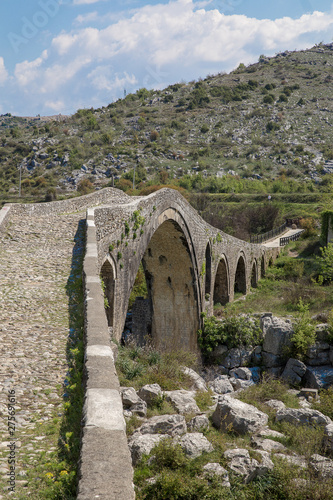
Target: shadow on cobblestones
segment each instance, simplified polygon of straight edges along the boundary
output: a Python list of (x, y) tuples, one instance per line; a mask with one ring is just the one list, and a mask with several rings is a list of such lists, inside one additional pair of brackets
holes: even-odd
[(84, 307), (82, 277), (82, 272), (85, 243), (85, 219), (79, 221), (78, 228), (74, 239), (75, 243), (72, 254), (71, 273), (67, 281), (66, 290), (68, 298), (69, 316), (69, 333), (66, 351), (69, 370), (66, 378), (64, 382), (64, 390), (65, 410), (63, 420), (60, 431), (59, 446), (59, 459), (66, 463), (66, 470), (69, 472), (66, 481), (62, 481), (63, 485), (63, 489), (62, 494), (67, 496), (60, 496), (56, 498), (76, 499), (76, 494), (79, 458), (80, 452), (81, 424), (84, 394), (83, 377), (84, 346), (83, 342), (84, 326)]

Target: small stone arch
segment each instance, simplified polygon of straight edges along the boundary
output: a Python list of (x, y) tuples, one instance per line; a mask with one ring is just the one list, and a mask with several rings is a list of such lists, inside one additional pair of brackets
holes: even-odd
[(114, 323), (114, 308), (115, 288), (115, 284), (116, 274), (115, 270), (116, 268), (114, 264), (110, 258), (106, 257), (102, 265), (100, 273), (101, 278), (103, 283), (104, 291), (105, 304), (109, 304), (105, 309), (108, 325), (109, 327), (113, 327)]
[(239, 292), (245, 295), (247, 291), (246, 280), (246, 267), (245, 260), (243, 255), (240, 255), (238, 259), (235, 276), (234, 285), (234, 291), (235, 293), (239, 293)]
[(268, 263), (269, 267), (272, 267), (274, 263), (273, 258), (274, 257), (270, 257), (269, 261), (269, 265)]
[(262, 256), (261, 261), (261, 276), (262, 278), (265, 277), (265, 261), (264, 256)]
[(258, 283), (257, 264), (256, 260), (255, 259), (252, 266), (251, 275), (251, 286), (252, 288), (256, 288)]
[(213, 298), (214, 304), (221, 304), (222, 306), (229, 302), (230, 298), (229, 297), (229, 274), (227, 262), (224, 256), (220, 259), (215, 277), (214, 289), (214, 293)]
[(206, 247), (205, 258), (205, 295), (211, 293), (211, 282), (212, 266), (211, 247), (209, 242)]

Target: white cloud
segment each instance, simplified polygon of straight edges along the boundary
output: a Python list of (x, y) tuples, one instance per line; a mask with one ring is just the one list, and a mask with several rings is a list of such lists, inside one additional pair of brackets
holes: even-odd
[(115, 73), (112, 67), (108, 66), (98, 66), (90, 72), (87, 77), (92, 83), (94, 87), (98, 90), (106, 90), (110, 91), (115, 92), (119, 90), (123, 90), (127, 85), (133, 86), (138, 83), (134, 75), (129, 75), (126, 71), (122, 76), (118, 73)]
[(3, 57), (0, 57), (0, 85), (4, 85), (8, 78), (8, 73), (5, 67), (4, 61)]
[(98, 12), (96, 11), (83, 15), (78, 15), (75, 20), (74, 22), (79, 25), (81, 24), (85, 24), (90, 23), (97, 20), (98, 18)]
[(45, 103), (46, 108), (47, 108), (54, 111), (58, 114), (59, 113), (65, 109), (65, 104), (63, 100), (60, 99), (55, 101), (49, 100), (48, 99)]
[(45, 50), (40, 57), (30, 62), (29, 61), (25, 61), (16, 65), (14, 74), (19, 85), (24, 87), (27, 86), (35, 80), (40, 74), (40, 68), (42, 64), (47, 58), (47, 51)]
[(97, 3), (105, 0), (73, 0), (73, 5), (85, 5)]
[[(60, 33), (52, 42), (50, 48), (34, 61), (24, 61), (16, 65), (15, 78), (18, 85), (29, 92), (31, 106), (36, 104), (36, 113), (40, 112), (42, 102), (62, 103), (74, 111), (76, 103), (89, 107), (94, 102), (109, 104), (110, 96), (120, 97), (124, 88), (130, 91), (143, 86), (159, 88), (183, 79), (190, 80), (211, 73), (230, 70), (240, 63), (254, 62), (261, 53), (270, 55), (282, 50), (309, 47), (322, 40), (330, 41), (333, 24), (333, 13), (312, 12), (297, 19), (285, 18), (273, 20), (260, 20), (242, 15), (225, 15), (216, 10), (205, 10), (203, 2), (200, 9), (192, 0), (175, 0), (166, 4), (148, 5), (132, 12), (131, 17), (121, 19), (100, 30), (93, 26)], [(86, 16), (76, 17), (76, 23), (93, 22), (95, 17), (93, 12)], [(0, 83), (8, 77), (0, 58)], [(76, 0), (77, 3), (91, 3), (91, 0)], [(96, 13), (96, 20), (100, 20)]]

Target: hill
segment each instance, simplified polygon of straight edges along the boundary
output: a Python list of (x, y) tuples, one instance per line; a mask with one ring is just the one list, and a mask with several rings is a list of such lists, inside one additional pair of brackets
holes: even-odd
[(291, 191), (312, 191), (329, 183), (328, 176), (333, 171), (332, 116), (333, 44), (320, 44), (308, 50), (280, 53), (271, 58), (260, 56), (258, 63), (246, 67), (242, 64), (230, 74), (217, 74), (196, 82), (176, 83), (163, 90), (142, 89), (100, 109), (80, 109), (73, 116), (39, 117), (14, 117), (7, 114), (0, 116), (0, 202), (17, 200), (20, 168), (22, 173), (22, 194), (26, 200), (52, 199), (57, 195), (75, 195), (78, 188), (83, 192), (106, 185), (114, 178), (117, 185), (125, 189), (131, 187), (134, 165), (136, 169), (136, 186), (141, 182), (164, 183), (180, 179), (182, 187), (199, 190), (203, 178), (212, 176), (208, 190), (212, 192), (237, 191), (233, 183), (240, 179), (254, 183), (252, 191), (259, 191), (258, 182), (266, 182), (266, 190), (281, 191), (277, 184), (288, 179), (296, 180)]

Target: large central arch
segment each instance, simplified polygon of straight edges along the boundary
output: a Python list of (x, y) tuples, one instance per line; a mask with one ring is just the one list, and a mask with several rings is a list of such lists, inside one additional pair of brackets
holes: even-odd
[(153, 341), (157, 348), (168, 350), (173, 350), (179, 348), (192, 351), (197, 349), (197, 331), (199, 327), (199, 318), (198, 295), (193, 263), (187, 240), (179, 224), (173, 220), (169, 219), (161, 224), (152, 237), (143, 256), (142, 260), (147, 282), (148, 296), (152, 316), (151, 333)]

